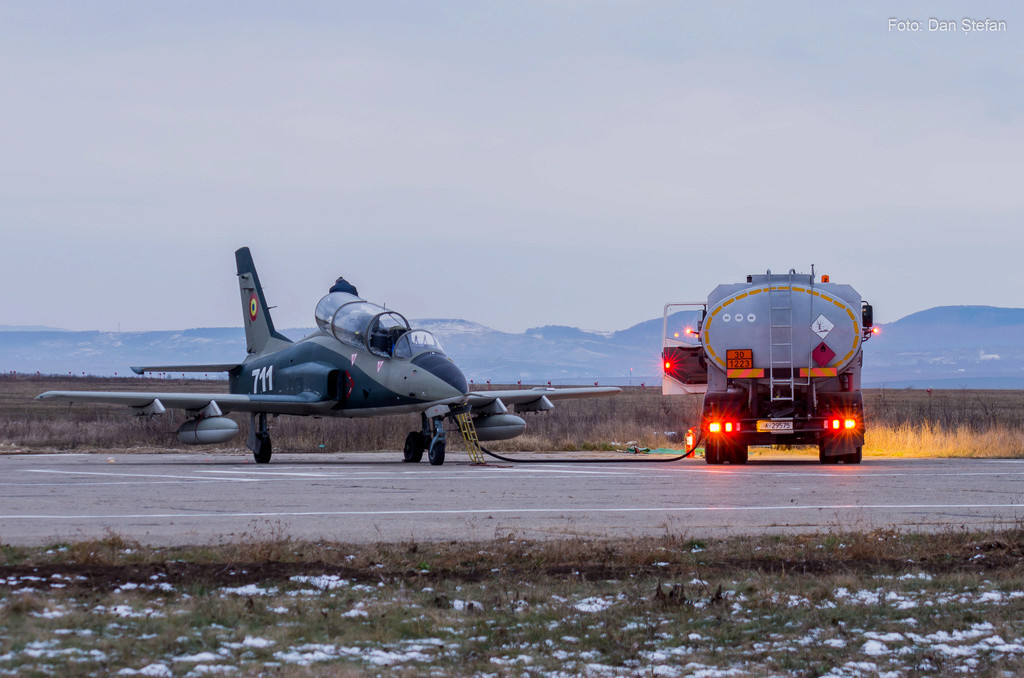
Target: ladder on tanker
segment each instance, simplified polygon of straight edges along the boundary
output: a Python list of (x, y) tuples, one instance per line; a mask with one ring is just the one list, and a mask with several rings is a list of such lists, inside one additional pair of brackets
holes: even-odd
[(466, 449), (472, 463), (481, 465), (485, 463), (481, 449), (479, 438), (470, 411), (455, 414), (455, 419), (459, 427), (460, 432), (466, 445)]
[(796, 384), (795, 376), (793, 342), (793, 308), (792, 295), (793, 273), (792, 269), (785, 279), (785, 287), (781, 286), (783, 276), (776, 276), (778, 283), (773, 278), (772, 273), (768, 269), (769, 335), (769, 385), (771, 402), (784, 401), (794, 401)]

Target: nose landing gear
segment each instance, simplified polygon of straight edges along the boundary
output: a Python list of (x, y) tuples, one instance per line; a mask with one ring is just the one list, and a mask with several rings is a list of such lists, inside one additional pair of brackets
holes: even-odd
[(446, 435), (443, 425), (444, 419), (443, 415), (428, 417), (425, 412), (422, 416), (422, 430), (410, 432), (405, 441), (403, 462), (416, 463), (421, 461), (424, 452), (426, 451), (431, 465), (443, 465), (446, 446)]

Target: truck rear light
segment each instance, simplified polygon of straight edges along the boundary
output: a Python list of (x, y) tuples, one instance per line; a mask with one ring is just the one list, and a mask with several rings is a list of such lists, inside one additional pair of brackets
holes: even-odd
[(845, 419), (844, 423), (845, 429), (852, 429), (856, 426), (856, 421), (853, 419)]
[(721, 423), (717, 422), (713, 422), (709, 424), (708, 429), (710, 433), (717, 433), (721, 432), (722, 427)]
[(733, 423), (729, 422), (728, 422), (723, 426), (725, 426), (725, 430), (727, 433), (733, 431)]
[(836, 430), (840, 428), (840, 420), (838, 419), (833, 419), (832, 422), (832, 428)]

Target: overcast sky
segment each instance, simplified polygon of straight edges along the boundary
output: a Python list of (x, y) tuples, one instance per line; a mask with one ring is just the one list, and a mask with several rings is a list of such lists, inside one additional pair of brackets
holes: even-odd
[[(885, 322), (931, 306), (953, 304), (1024, 305), (1024, 12), (1018, 3), (470, 2), (461, 3), (11, 2), (0, 6), (0, 323), (127, 331), (241, 324), (233, 257), (236, 247), (250, 245), (279, 327), (311, 327), (314, 304), (339, 274), (356, 284), (363, 296), (415, 317), (460, 317), (512, 332), (550, 323), (611, 331), (657, 316), (665, 302), (700, 300), (718, 283), (740, 281), (747, 273), (811, 268), (857, 287)], [(929, 32), (928, 18), (1006, 20), (1005, 33)], [(920, 19), (926, 24), (918, 33), (889, 31), (889, 17)]]

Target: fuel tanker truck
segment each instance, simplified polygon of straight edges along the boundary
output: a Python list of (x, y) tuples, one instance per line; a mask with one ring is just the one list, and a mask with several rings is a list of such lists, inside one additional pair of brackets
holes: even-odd
[(743, 283), (718, 285), (704, 302), (666, 304), (663, 328), (663, 395), (704, 393), (700, 424), (687, 432), (687, 450), (692, 451), (703, 440), (707, 464), (746, 463), (750, 445), (817, 445), (821, 464), (861, 463), (865, 428), (861, 378), (863, 344), (873, 333), (873, 309), (851, 285), (832, 283), (827, 275), (816, 281), (813, 269), (811, 275), (798, 273), (749, 275)]

